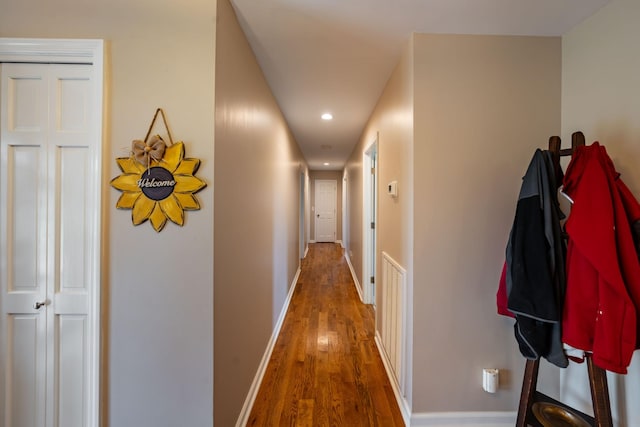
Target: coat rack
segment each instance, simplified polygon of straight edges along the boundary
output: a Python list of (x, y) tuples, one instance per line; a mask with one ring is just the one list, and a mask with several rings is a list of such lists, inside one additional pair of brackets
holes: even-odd
[[(606, 371), (593, 363), (591, 354), (585, 356), (588, 370), (594, 418), (582, 413), (537, 391), (537, 381), (540, 359), (533, 360), (529, 359), (526, 362), (522, 390), (516, 423), (516, 427), (525, 427), (530, 426), (543, 427), (533, 413), (532, 408), (535, 402), (544, 402), (551, 403), (579, 414), (583, 418), (593, 427), (613, 427), (610, 405)], [(560, 169), (560, 157), (572, 155), (578, 146), (585, 146), (585, 138), (582, 132), (574, 132), (572, 137), (571, 149), (561, 149), (561, 139), (557, 135), (549, 138), (549, 150), (551, 152), (556, 172)]]

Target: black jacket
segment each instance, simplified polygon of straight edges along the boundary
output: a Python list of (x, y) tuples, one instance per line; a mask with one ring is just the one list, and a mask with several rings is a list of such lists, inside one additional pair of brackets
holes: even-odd
[(523, 180), (517, 204), (515, 216), (506, 251), (508, 309), (516, 315), (515, 333), (521, 352), (525, 357), (533, 359), (544, 357), (556, 366), (565, 367), (569, 364), (562, 347), (561, 334), (562, 311), (565, 288), (565, 245), (559, 220), (565, 217), (558, 205), (557, 194), (558, 187), (550, 152), (537, 149), (534, 154)]

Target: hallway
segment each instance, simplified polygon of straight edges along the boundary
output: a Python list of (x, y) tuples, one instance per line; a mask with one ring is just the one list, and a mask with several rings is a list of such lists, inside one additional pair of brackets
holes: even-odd
[(307, 256), (302, 262), (301, 273), (279, 336), (247, 424), (253, 426), (404, 426), (403, 421), (374, 340), (374, 312), (372, 307), (361, 303), (340, 246), (332, 243), (310, 244)]

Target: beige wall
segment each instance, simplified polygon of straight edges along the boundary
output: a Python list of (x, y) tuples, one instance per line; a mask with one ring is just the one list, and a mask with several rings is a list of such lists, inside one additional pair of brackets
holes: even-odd
[(310, 188), (311, 218), (310, 225), (311, 233), (310, 231), (311, 240), (315, 240), (315, 180), (332, 180), (336, 181), (337, 188), (336, 211), (336, 240), (342, 240), (342, 197), (343, 187), (342, 185), (343, 175), (342, 171), (325, 171), (309, 170)]
[[(535, 149), (546, 147), (549, 136), (560, 132), (560, 99), (561, 53), (560, 38), (524, 37), (415, 35), (415, 132), (414, 159), (415, 181), (414, 216), (414, 349), (413, 412), (515, 410), (518, 402), (524, 359), (519, 355), (512, 330), (512, 321), (496, 315), (495, 295), (521, 179)], [(482, 367), (496, 367), (502, 369), (506, 377), (501, 391), (495, 395), (486, 394), (481, 387)]]
[[(412, 52), (408, 47), (404, 52), (400, 61), (394, 70), (364, 130), (345, 167), (347, 181), (349, 225), (349, 245), (347, 249), (359, 281), (362, 283), (363, 195), (363, 155), (377, 139), (378, 145), (378, 178), (380, 195), (378, 199), (378, 262), (381, 251), (385, 251), (408, 270), (411, 276), (411, 256), (413, 236), (412, 232), (413, 172), (411, 160), (413, 147), (413, 113)], [(398, 181), (398, 198), (394, 199), (388, 196), (385, 191), (387, 183), (394, 180)], [(380, 271), (376, 274), (380, 277)]]
[[(409, 309), (410, 327), (409, 347), (412, 366), (411, 389), (407, 397), (414, 413), (476, 411), (514, 411), (518, 402), (524, 359), (519, 355), (512, 331), (512, 321), (498, 316), (495, 309), (495, 293), (522, 176), (535, 149), (546, 146), (548, 137), (560, 132), (560, 38), (435, 35), (416, 34), (392, 75), (346, 168), (349, 185), (350, 247), (356, 272), (361, 272), (362, 153), (378, 132), (380, 185), (378, 235), (378, 250), (387, 252), (408, 270), (413, 306)], [(502, 369), (501, 390), (495, 395), (486, 394), (481, 387), (482, 368), (495, 367)], [(543, 368), (540, 380), (541, 389), (552, 395), (558, 395), (558, 375)], [(385, 194), (386, 182), (398, 180), (399, 197), (393, 200)]]
[[(562, 135), (565, 146), (570, 145), (571, 133), (579, 130), (584, 132), (588, 144), (596, 140), (604, 144), (622, 178), (637, 198), (640, 198), (640, 135), (640, 52), (637, 47), (640, 36), (640, 3), (636, 0), (614, 0), (595, 15), (563, 37), (562, 120)], [(640, 396), (640, 363), (636, 352), (626, 376), (609, 374), (609, 385), (614, 421), (614, 425), (622, 427), (640, 425), (640, 408), (637, 403)], [(572, 364), (569, 369), (562, 372), (563, 377), (561, 391), (563, 400), (591, 414), (591, 405), (586, 371), (583, 366)]]
[[(165, 108), (174, 137), (185, 142), (188, 155), (203, 160), (198, 175), (210, 184), (198, 196), (203, 210), (189, 213), (183, 229), (170, 224), (158, 235), (146, 224), (134, 228), (127, 212), (114, 210), (119, 192), (105, 189), (105, 278), (103, 282), (106, 374), (103, 406), (105, 425), (171, 425), (210, 426), (213, 410), (213, 202), (214, 79), (218, 85), (216, 124), (216, 206), (230, 206), (216, 211), (216, 386), (225, 389), (216, 396), (216, 421), (234, 423), (297, 266), (297, 199), (301, 157), (239, 31), (227, 0), (220, 2), (218, 72), (213, 68), (216, 45), (216, 2), (197, 1), (189, 7), (173, 2), (119, 0), (98, 4), (67, 0), (63, 14), (57, 4), (40, 0), (3, 0), (0, 18), (0, 37), (101, 38), (107, 41), (105, 183), (119, 172), (113, 158), (126, 155), (131, 140), (143, 136), (156, 107)], [(382, 193), (379, 203), (379, 245), (413, 273), (413, 413), (441, 411), (513, 410), (518, 399), (522, 362), (512, 338), (511, 322), (495, 315), (493, 297), (522, 173), (535, 147), (544, 147), (548, 136), (560, 131), (560, 71), (558, 38), (442, 36), (417, 35), (395, 71), (345, 169), (349, 196), (350, 245), (348, 249), (357, 274), (362, 272), (362, 152), (380, 131), (380, 183), (398, 179), (400, 196), (395, 202)], [(575, 129), (584, 131), (589, 141), (598, 139), (604, 143), (633, 193), (640, 194), (639, 139), (640, 62), (636, 46), (640, 5), (634, 0), (616, 0), (562, 39), (562, 136), (565, 141)], [(634, 410), (640, 387), (628, 378), (637, 377), (639, 364), (633, 363), (629, 377), (613, 377), (614, 413), (621, 426), (640, 424), (640, 417)], [(479, 372), (486, 366), (500, 367), (507, 376), (497, 396), (482, 393)], [(566, 377), (562, 395), (584, 403), (583, 371)], [(247, 269), (248, 251), (267, 255), (254, 257)], [(553, 392), (554, 380), (542, 378)], [(273, 142), (264, 147), (255, 142), (266, 139)], [(163, 248), (148, 258), (149, 248)], [(580, 384), (581, 392), (569, 385)]]
[[(347, 198), (346, 203), (348, 228), (349, 235), (345, 244), (345, 254), (348, 256), (356, 274), (360, 287), (362, 283), (363, 265), (362, 261), (363, 243), (362, 227), (363, 219), (363, 206), (362, 191), (363, 181), (362, 170), (363, 166), (362, 162), (363, 144), (362, 139), (356, 146), (345, 165), (343, 179), (346, 179), (346, 184)], [(362, 294), (362, 287), (359, 292)]]
[(270, 338), (299, 264), (299, 213), (300, 173), (306, 173), (306, 165), (258, 65), (228, 0), (219, 0), (218, 8), (216, 59), (215, 182), (215, 327), (215, 381), (214, 390), (215, 424), (219, 426), (231, 426), (235, 424)]
[[(95, 2), (68, 0), (62, 3), (42, 0), (3, 0), (0, 15), (0, 37), (70, 38), (100, 38), (106, 41), (106, 79), (103, 219), (105, 224), (104, 247), (103, 313), (105, 374), (102, 407), (106, 426), (211, 426), (213, 407), (213, 265), (213, 154), (215, 2), (194, 2), (192, 8), (185, 8), (181, 3), (152, 0)], [(169, 223), (161, 233), (156, 233), (148, 223), (135, 227), (131, 223), (131, 212), (115, 210), (115, 205), (120, 193), (108, 186), (109, 180), (120, 173), (114, 158), (128, 155), (131, 140), (144, 137), (157, 107), (164, 107), (174, 139), (185, 141), (187, 156), (200, 158), (202, 162), (197, 175), (209, 184), (197, 195), (202, 207), (201, 211), (187, 212), (184, 228)], [(155, 131), (164, 134), (161, 123)]]

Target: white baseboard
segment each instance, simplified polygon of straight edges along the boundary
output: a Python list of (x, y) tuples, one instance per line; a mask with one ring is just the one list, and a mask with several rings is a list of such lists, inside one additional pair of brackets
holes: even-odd
[(342, 240), (336, 240), (335, 243), (338, 244), (344, 249), (343, 243)]
[(514, 427), (517, 416), (517, 412), (443, 412), (441, 413), (421, 413), (411, 414), (410, 427)]
[(307, 245), (306, 245), (304, 253), (303, 258), (306, 258), (307, 255), (309, 250), (309, 246)]
[(285, 301), (282, 309), (271, 336), (255, 377), (252, 383), (238, 419), (236, 423), (236, 427), (244, 427), (247, 423), (260, 386), (264, 376), (275, 345), (291, 301), (292, 296), (295, 290), (301, 271), (300, 266), (294, 277)]
[(351, 274), (353, 280), (358, 294), (361, 302), (364, 302), (362, 291), (360, 284), (356, 275), (356, 274), (349, 257), (345, 250), (344, 256), (346, 260), (350, 270)]
[(310, 241), (309, 239), (309, 243), (316, 243), (315, 239), (311, 239)]
[(375, 342), (377, 347), (390, 382), (397, 402), (405, 423), (405, 425), (413, 427), (514, 427), (517, 416), (517, 412), (447, 412), (425, 413), (412, 413), (410, 405), (403, 395), (392, 371), (390, 362), (383, 348), (381, 338), (379, 333), (376, 329)]
[(393, 392), (402, 415), (405, 425), (410, 426), (414, 426), (411, 422), (411, 409), (409, 404), (402, 392), (391, 367), (392, 365), (382, 344), (382, 340), (378, 330), (376, 328), (375, 335), (375, 341), (378, 352), (382, 360), (387, 376), (392, 387)]

